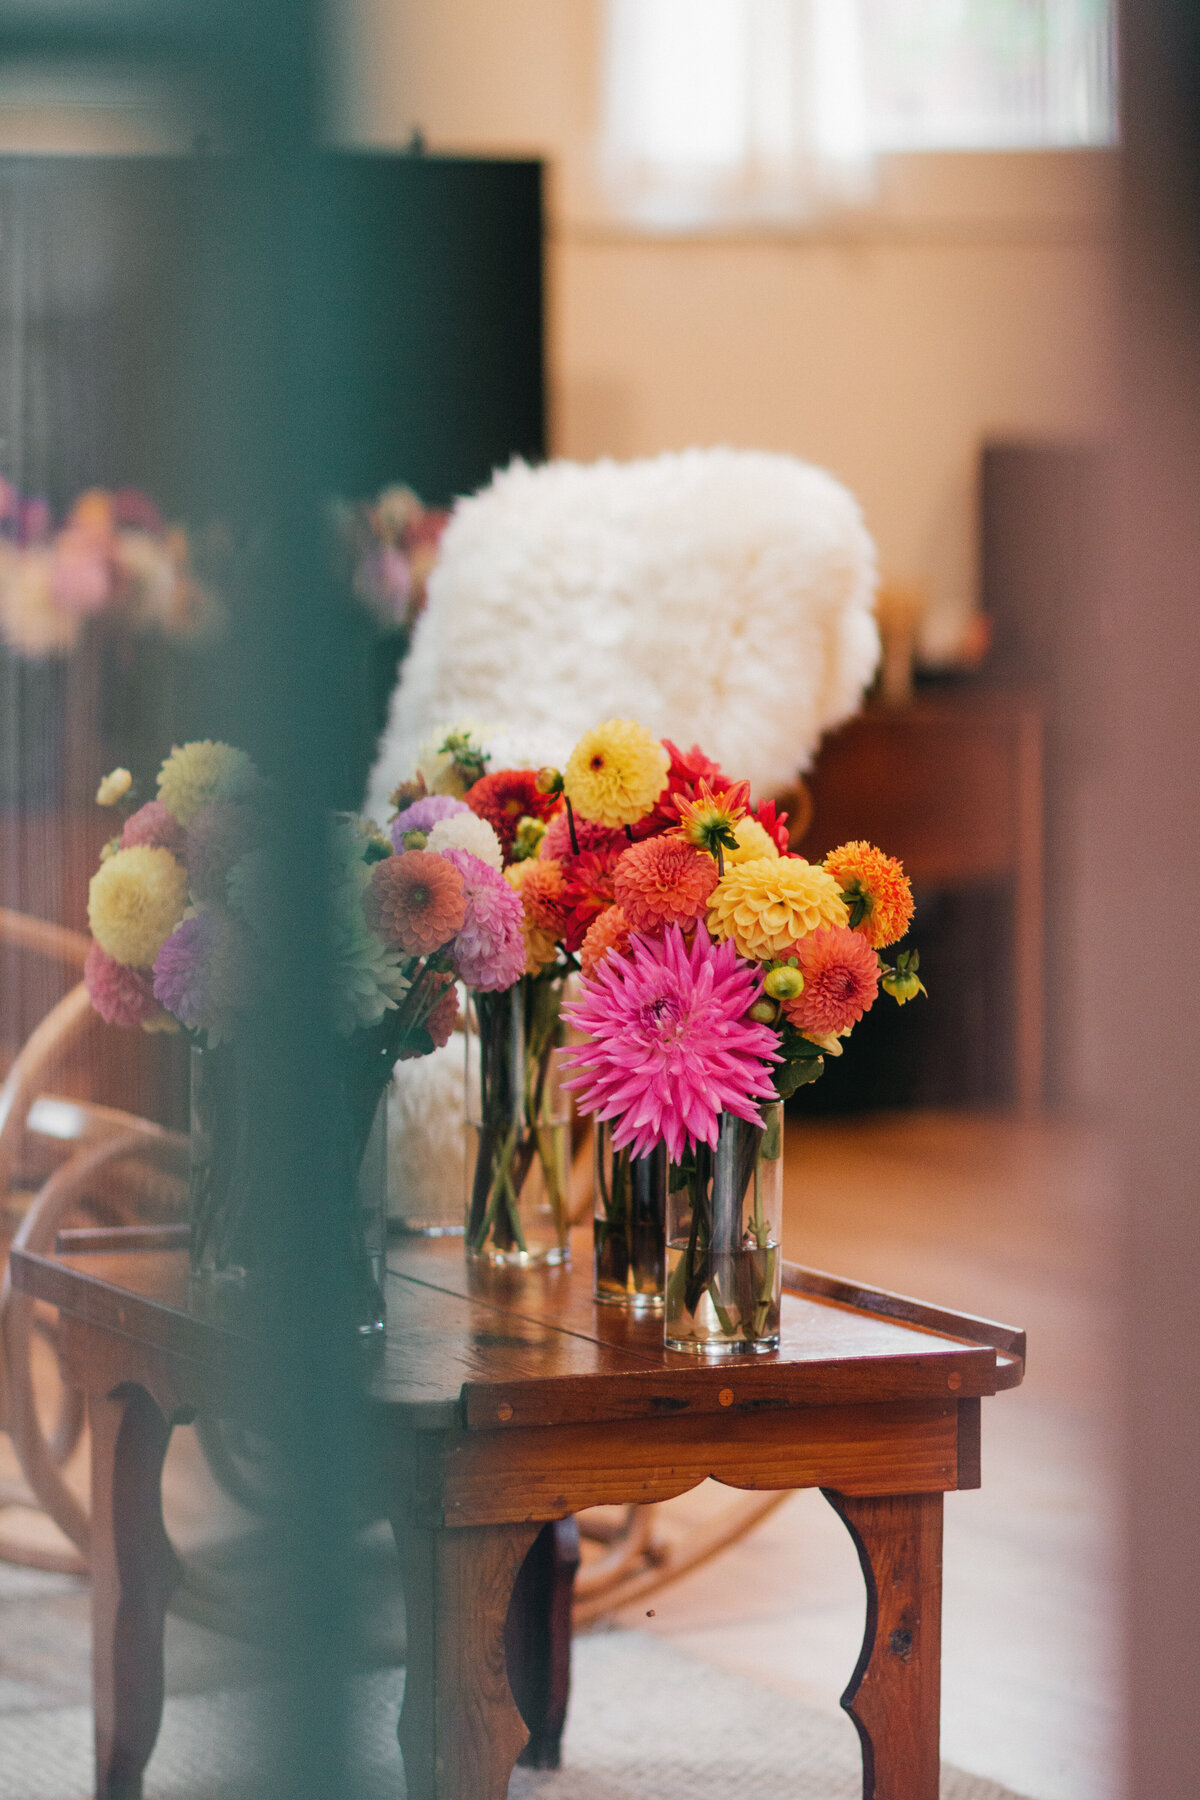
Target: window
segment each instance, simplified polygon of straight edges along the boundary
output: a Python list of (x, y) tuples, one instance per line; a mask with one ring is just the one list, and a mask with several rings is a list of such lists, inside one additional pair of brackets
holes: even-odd
[(800, 219), (869, 197), (874, 154), (893, 151), (1049, 147), (1111, 143), (1115, 134), (1114, 33), (1111, 0), (608, 0), (605, 78), (605, 174), (618, 208), (649, 226), (678, 227), (722, 219)]

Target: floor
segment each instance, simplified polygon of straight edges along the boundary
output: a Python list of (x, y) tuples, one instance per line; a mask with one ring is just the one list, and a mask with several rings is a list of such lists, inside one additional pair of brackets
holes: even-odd
[[(946, 1499), (943, 1756), (1037, 1800), (1108, 1800), (1120, 1791), (1114, 1496), (1106, 1422), (1114, 1371), (1113, 1343), (1107, 1332), (1116, 1268), (1112, 1195), (1101, 1155), (1089, 1135), (1063, 1125), (947, 1115), (896, 1115), (853, 1124), (823, 1121), (790, 1126), (786, 1155), (785, 1248), (792, 1259), (1028, 1328), (1030, 1368), (1023, 1388), (983, 1403), (983, 1488)], [(855, 1663), (862, 1632), (863, 1588), (850, 1539), (818, 1493), (797, 1494), (726, 1555), (623, 1616), (695, 1655), (832, 1711)], [(727, 1507), (730, 1494), (712, 1487), (674, 1505)]]
[[(1114, 1800), (1120, 1789), (1113, 1495), (1106, 1428), (1115, 1357), (1104, 1322), (1111, 1318), (1116, 1269), (1112, 1197), (1101, 1156), (1089, 1135), (1065, 1125), (957, 1115), (905, 1114), (851, 1123), (823, 1121), (790, 1126), (786, 1160), (785, 1247), (790, 1258), (1029, 1328), (1030, 1364), (1024, 1388), (984, 1403), (982, 1490), (947, 1497), (943, 1757), (1035, 1800)], [(614, 1622), (651, 1632), (716, 1669), (734, 1671), (833, 1714), (856, 1659), (862, 1630), (863, 1586), (849, 1538), (819, 1494), (796, 1495), (726, 1555)], [(47, 1693), (43, 1705), (87, 1696), (86, 1596), (75, 1581), (31, 1574), (19, 1580), (0, 1658), (0, 1687), (32, 1681)], [(209, 1536), (221, 1504), (187, 1431), (181, 1431), (168, 1461), (165, 1503), (181, 1548)], [(200, 1684), (208, 1634), (174, 1619), (168, 1627), (175, 1690)], [(712, 1486), (671, 1505), (692, 1511), (738, 1505), (737, 1496)], [(0, 1492), (8, 1443), (0, 1439)]]

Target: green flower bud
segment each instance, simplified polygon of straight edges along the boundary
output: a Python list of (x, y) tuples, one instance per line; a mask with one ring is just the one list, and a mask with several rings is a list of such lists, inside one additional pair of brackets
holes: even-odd
[(427, 833), (419, 829), (413, 829), (406, 832), (403, 837), (404, 850), (421, 850), (425, 848), (427, 841)]
[(512, 860), (517, 862), (530, 859), (536, 856), (547, 828), (544, 822), (528, 815), (524, 815), (520, 818), (514, 837)]
[(762, 998), (753, 1004), (749, 1011), (748, 1017), (756, 1022), (769, 1025), (775, 1023), (778, 1009), (772, 1001)]
[(563, 774), (558, 769), (547, 766), (538, 770), (535, 784), (538, 792), (550, 796), (556, 796), (562, 793), (564, 784)]
[(804, 979), (798, 968), (793, 965), (782, 965), (769, 970), (764, 982), (764, 991), (774, 999), (780, 1001), (795, 999), (804, 991)]
[(908, 971), (904, 972), (897, 972), (885, 974), (882, 980), (883, 989), (900, 1005), (925, 992), (923, 985), (916, 974)]

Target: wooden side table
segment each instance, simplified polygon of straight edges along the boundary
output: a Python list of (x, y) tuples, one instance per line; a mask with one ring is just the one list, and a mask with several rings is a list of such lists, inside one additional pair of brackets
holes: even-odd
[(974, 689), (957, 694), (920, 698), (902, 707), (871, 706), (825, 739), (809, 781), (813, 817), (799, 848), (817, 860), (844, 840), (867, 838), (901, 859), (913, 883), (933, 888), (959, 889), (987, 883), (1004, 883), (1011, 893), (1014, 954), (1014, 1089), (1021, 1112), (1036, 1113), (1043, 1097), (1044, 1030), (1043, 719), (1040, 705), (1028, 696)]
[[(821, 1488), (851, 1532), (865, 1575), (869, 1605), (862, 1653), (843, 1700), (862, 1738), (865, 1800), (938, 1800), (942, 1494), (979, 1485), (980, 1399), (1022, 1379), (1024, 1334), (787, 1265), (780, 1353), (711, 1364), (663, 1351), (660, 1323), (593, 1306), (585, 1241), (574, 1267), (525, 1274), (467, 1268), (458, 1244), (424, 1240), (393, 1257), (385, 1354), (370, 1396), (381, 1472), (404, 1572), (410, 1650), (400, 1731), (410, 1800), (502, 1800), (527, 1732), (505, 1671), (505, 1624), (516, 1575), (544, 1525), (592, 1505), (668, 1499), (711, 1477), (742, 1489)], [(66, 1362), (87, 1395), (92, 1428), (94, 1693), (98, 1800), (136, 1800), (162, 1714), (162, 1618), (179, 1569), (161, 1521), (161, 1471), (172, 1422), (198, 1410), (231, 1417), (248, 1403), (230, 1374), (232, 1339), (187, 1312), (185, 1255), (151, 1251), (118, 1255), (12, 1256), (15, 1286), (59, 1307)]]

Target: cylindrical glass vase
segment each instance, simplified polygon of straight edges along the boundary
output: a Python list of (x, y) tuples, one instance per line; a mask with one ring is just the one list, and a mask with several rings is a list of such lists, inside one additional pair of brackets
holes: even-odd
[(636, 1311), (661, 1310), (664, 1301), (666, 1238), (667, 1155), (665, 1145), (659, 1145), (647, 1156), (634, 1156), (629, 1146), (615, 1151), (612, 1144), (613, 1125), (607, 1121), (594, 1123), (594, 1296), (598, 1302), (621, 1305)]
[(769, 1352), (778, 1348), (780, 1331), (783, 1108), (778, 1101), (761, 1107), (762, 1126), (752, 1125), (730, 1113), (720, 1115), (717, 1147), (699, 1145), (680, 1165), (671, 1165), (668, 1179), (665, 1344), (669, 1348), (715, 1357)]
[[(254, 1209), (272, 1172), (264, 1165), (263, 1093), (266, 1076), (233, 1042), (210, 1049), (193, 1048), (190, 1067), (189, 1302), (195, 1313), (243, 1329), (253, 1318), (272, 1274), (264, 1264), (266, 1249)], [(353, 1164), (353, 1183), (347, 1229), (353, 1271), (355, 1326), (362, 1337), (378, 1336), (385, 1327), (384, 1272), (387, 1237), (387, 1155), (385, 1111), (382, 1099), (370, 1114), (363, 1107), (346, 1109), (361, 1120), (358, 1143), (347, 1142), (347, 1154)]]
[(466, 1113), (468, 1132), (465, 1248), (468, 1259), (508, 1266), (560, 1263), (568, 1259), (570, 1139), (570, 1100), (562, 1086), (561, 1056), (564, 1040), (562, 978), (525, 976), (502, 993), (469, 992), (466, 1019)]

